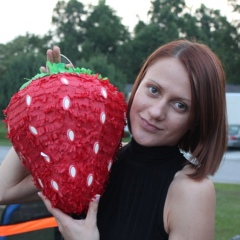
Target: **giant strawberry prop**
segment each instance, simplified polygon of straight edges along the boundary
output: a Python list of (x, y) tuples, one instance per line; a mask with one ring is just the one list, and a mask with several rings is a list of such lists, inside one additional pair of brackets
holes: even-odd
[(32, 174), (35, 184), (51, 202), (53, 206), (59, 208), (66, 213), (79, 214), (86, 211), (90, 200), (97, 194), (102, 194), (109, 175), (110, 169), (120, 145), (125, 123), (126, 104), (123, 94), (106, 79), (102, 79), (100, 75), (92, 74), (90, 70), (76, 68), (65, 69), (64, 63), (53, 64), (47, 62), (50, 74), (42, 73), (37, 75), (23, 86), (12, 98), (8, 106), (4, 111), (5, 119), (8, 129), (8, 135), (25, 168)]

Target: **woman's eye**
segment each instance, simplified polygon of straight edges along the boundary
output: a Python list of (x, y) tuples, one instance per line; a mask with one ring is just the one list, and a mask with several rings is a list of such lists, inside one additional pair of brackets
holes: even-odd
[(175, 105), (178, 109), (184, 111), (188, 110), (188, 106), (187, 105), (180, 102), (176, 102)]
[(150, 86), (148, 88), (150, 93), (156, 95), (157, 95), (159, 91), (158, 90), (156, 87)]

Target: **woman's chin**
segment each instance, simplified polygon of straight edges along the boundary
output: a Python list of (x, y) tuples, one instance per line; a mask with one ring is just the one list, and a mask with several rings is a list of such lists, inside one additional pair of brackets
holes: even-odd
[(133, 137), (136, 142), (140, 145), (147, 147), (156, 146), (160, 145), (158, 141), (155, 140), (157, 139), (154, 139), (145, 135), (138, 134), (134, 134)]

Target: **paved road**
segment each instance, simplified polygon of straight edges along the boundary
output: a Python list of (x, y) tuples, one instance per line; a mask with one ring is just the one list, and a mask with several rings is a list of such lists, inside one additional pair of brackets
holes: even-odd
[(10, 148), (11, 147), (5, 146), (0, 146), (0, 164), (8, 152)]
[[(213, 178), (212, 176), (211, 178), (214, 182), (229, 183), (235, 183), (240, 184), (240, 151), (235, 151), (231, 150), (233, 151), (228, 151), (224, 156), (223, 161), (219, 169)], [(0, 145), (0, 164), (4, 158), (9, 150), (11, 148), (9, 147), (1, 147)]]
[(225, 154), (222, 162), (216, 174), (212, 177), (211, 178), (214, 182), (231, 183), (236, 183), (240, 184), (240, 151), (233, 151), (233, 150), (226, 152), (226, 154)]

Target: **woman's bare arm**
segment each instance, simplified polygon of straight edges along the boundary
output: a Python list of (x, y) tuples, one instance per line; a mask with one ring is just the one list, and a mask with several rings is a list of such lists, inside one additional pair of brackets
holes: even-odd
[(27, 170), (23, 167), (21, 162), (18, 156), (13, 148), (11, 148), (7, 155), (0, 166), (0, 204), (5, 204), (20, 203), (38, 200), (39, 198), (37, 194), (37, 189), (33, 183), (32, 177)]
[(171, 185), (167, 199), (166, 210), (167, 214), (166, 221), (166, 229), (169, 233), (169, 240), (173, 240), (177, 239), (182, 240), (214, 240), (215, 212), (215, 206), (216, 202), (215, 191), (213, 183), (207, 178), (200, 181), (196, 181), (190, 178), (181, 172), (176, 178)]

